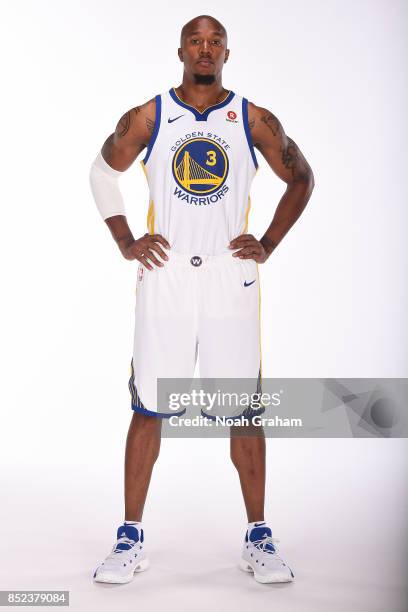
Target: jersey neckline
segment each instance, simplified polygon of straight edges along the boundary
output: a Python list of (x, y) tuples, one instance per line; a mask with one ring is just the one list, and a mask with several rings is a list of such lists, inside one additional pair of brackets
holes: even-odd
[(227, 105), (233, 98), (235, 94), (231, 89), (225, 98), (220, 102), (214, 105), (208, 106), (202, 113), (195, 107), (191, 105), (184, 102), (177, 94), (173, 86), (169, 91), (170, 95), (175, 102), (182, 107), (192, 112), (195, 116), (196, 120), (201, 121), (207, 120), (209, 114), (213, 111), (221, 108)]

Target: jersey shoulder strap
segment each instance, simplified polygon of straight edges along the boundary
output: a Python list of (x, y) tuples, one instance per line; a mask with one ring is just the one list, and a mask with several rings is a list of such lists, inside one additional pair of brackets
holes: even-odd
[(155, 97), (155, 120), (152, 134), (147, 147), (145, 156), (141, 163), (146, 164), (149, 158), (158, 134), (160, 129), (161, 120), (162, 112), (162, 96), (165, 94), (157, 94)]

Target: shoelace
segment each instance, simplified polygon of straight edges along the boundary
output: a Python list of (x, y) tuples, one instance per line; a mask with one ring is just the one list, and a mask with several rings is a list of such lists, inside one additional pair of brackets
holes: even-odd
[[(266, 537), (259, 540), (254, 541), (253, 544), (255, 546), (263, 552), (265, 553), (272, 554), (276, 555), (276, 558), (282, 561), (280, 557), (277, 553), (277, 549), (275, 545), (276, 543), (280, 542), (280, 540), (272, 537), (270, 536), (266, 536)], [(275, 550), (269, 550), (265, 547), (269, 544), (272, 544)]]
[(133, 540), (125, 536), (119, 538), (115, 544), (111, 552), (108, 556), (107, 559), (117, 558), (117, 555), (121, 553), (126, 552), (131, 549), (117, 549), (117, 545), (120, 544), (124, 543), (125, 544), (129, 544), (131, 548), (132, 547), (137, 543)]

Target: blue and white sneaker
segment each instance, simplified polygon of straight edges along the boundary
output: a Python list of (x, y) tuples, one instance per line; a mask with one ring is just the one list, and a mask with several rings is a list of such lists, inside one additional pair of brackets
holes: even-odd
[(290, 582), (294, 580), (294, 575), (291, 569), (279, 556), (275, 544), (280, 541), (272, 538), (272, 530), (264, 523), (259, 523), (246, 533), (241, 560), (239, 566), (242, 570), (253, 573), (255, 580), (261, 583), (267, 583)]
[(144, 550), (144, 536), (143, 529), (138, 530), (135, 526), (128, 524), (122, 524), (117, 531), (117, 541), (103, 563), (95, 570), (93, 577), (95, 581), (109, 583), (125, 583), (130, 582), (133, 578), (135, 573), (143, 571), (149, 567), (149, 563)]

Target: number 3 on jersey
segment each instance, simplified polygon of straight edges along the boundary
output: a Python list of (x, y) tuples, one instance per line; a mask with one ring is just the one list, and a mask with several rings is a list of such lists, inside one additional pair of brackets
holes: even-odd
[(212, 150), (206, 152), (209, 159), (206, 160), (206, 165), (212, 166), (216, 165), (216, 151)]

